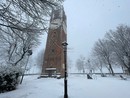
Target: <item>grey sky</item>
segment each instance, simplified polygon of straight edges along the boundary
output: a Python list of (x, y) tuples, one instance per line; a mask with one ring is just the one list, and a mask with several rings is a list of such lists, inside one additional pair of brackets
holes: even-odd
[[(67, 28), (68, 46), (68, 56), (71, 61), (72, 59), (73, 64), (75, 64), (76, 59), (81, 55), (88, 57), (94, 44), (99, 38), (103, 38), (106, 32), (110, 30), (111, 29), (116, 29), (116, 27), (120, 24), (125, 24), (130, 26), (130, 0), (67, 0), (64, 2), (64, 6), (65, 12), (67, 16)], [(42, 42), (40, 47), (45, 48), (47, 34), (44, 34), (42, 38)]]
[(96, 40), (100, 39), (98, 38), (103, 38), (105, 34), (105, 32), (109, 31), (111, 29), (116, 29), (116, 27), (120, 24), (125, 24), (130, 26), (130, 0), (66, 0), (64, 3), (64, 7), (67, 17), (67, 26), (68, 46), (68, 55), (71, 60), (74, 61), (81, 55), (85, 56), (86, 58), (90, 53), (92, 48)]

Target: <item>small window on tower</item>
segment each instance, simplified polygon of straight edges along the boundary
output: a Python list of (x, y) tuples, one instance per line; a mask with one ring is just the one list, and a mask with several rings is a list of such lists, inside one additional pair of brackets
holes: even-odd
[(54, 33), (53, 36), (54, 38), (56, 34), (56, 33), (57, 32), (52, 32)]
[(54, 32), (54, 35), (56, 35), (56, 32)]
[(54, 53), (54, 49), (52, 49), (52, 53)]

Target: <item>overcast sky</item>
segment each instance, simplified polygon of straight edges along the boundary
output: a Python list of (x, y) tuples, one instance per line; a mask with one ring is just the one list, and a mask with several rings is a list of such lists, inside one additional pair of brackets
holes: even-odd
[[(130, 0), (67, 0), (64, 2), (64, 6), (65, 12), (67, 16), (67, 28), (68, 46), (68, 56), (72, 61), (74, 65), (75, 63), (75, 62), (79, 57), (81, 55), (88, 57), (94, 44), (99, 38), (103, 38), (106, 32), (110, 30), (111, 29), (116, 29), (117, 26), (119, 26), (119, 24), (125, 24), (130, 26)], [(45, 48), (46, 40), (47, 35), (44, 35), (42, 39), (42, 44), (41, 46)]]
[(116, 29), (117, 26), (119, 26), (119, 24), (125, 24), (130, 26), (130, 0), (66, 0), (64, 3), (64, 7), (67, 17), (67, 28), (68, 46), (68, 55), (71, 60), (75, 61), (81, 55), (88, 57), (95, 42), (96, 41), (100, 38), (103, 38), (105, 34), (105, 32), (109, 31), (111, 29)]

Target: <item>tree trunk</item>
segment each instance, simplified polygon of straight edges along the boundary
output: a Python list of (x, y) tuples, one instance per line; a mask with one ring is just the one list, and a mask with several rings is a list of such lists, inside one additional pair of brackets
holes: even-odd
[(124, 74), (125, 73), (124, 68), (125, 67), (121, 66), (123, 73)]
[(128, 73), (130, 76), (130, 67), (128, 67)]
[(111, 73), (114, 77), (115, 74), (112, 67), (110, 63), (109, 62), (109, 67), (111, 71)]
[(110, 68), (107, 64), (106, 67), (111, 75), (111, 73), (112, 73)]
[(102, 69), (103, 68), (99, 69), (102, 75), (103, 73)]

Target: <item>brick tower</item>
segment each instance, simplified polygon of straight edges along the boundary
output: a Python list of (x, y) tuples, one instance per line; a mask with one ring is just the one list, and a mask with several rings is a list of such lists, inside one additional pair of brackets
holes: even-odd
[(64, 76), (64, 66), (63, 68), (64, 62), (64, 57), (62, 43), (63, 42), (67, 40), (67, 34), (66, 27), (67, 29), (66, 21), (66, 17), (63, 7), (57, 9), (52, 11), (52, 15), (51, 16), (49, 29), (48, 34), (47, 40), (46, 47), (44, 55), (44, 59), (42, 71), (42, 74), (47, 74), (45, 75), (52, 76), (57, 74), (61, 74), (59, 75)]

